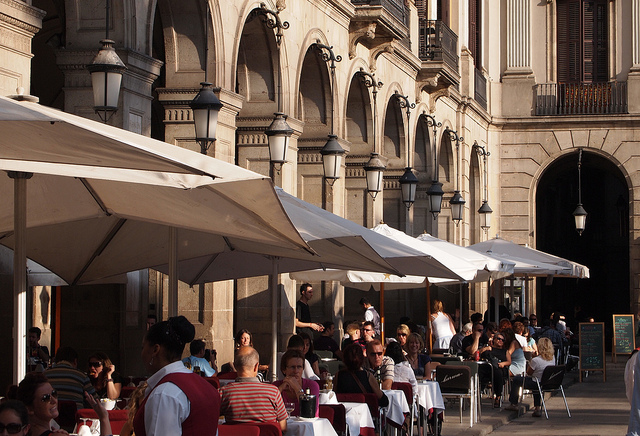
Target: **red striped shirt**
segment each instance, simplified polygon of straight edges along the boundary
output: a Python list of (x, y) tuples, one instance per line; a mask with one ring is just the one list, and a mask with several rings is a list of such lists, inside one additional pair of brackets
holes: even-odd
[(246, 423), (249, 422), (278, 422), (287, 418), (287, 413), (280, 393), (277, 387), (271, 384), (251, 381), (238, 381), (233, 383), (228, 384), (220, 389), (220, 393), (222, 398), (220, 414), (225, 417), (226, 422)]

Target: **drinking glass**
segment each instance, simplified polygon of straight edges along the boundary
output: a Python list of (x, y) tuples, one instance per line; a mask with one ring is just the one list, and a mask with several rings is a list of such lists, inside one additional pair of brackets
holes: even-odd
[(285, 401), (284, 404), (285, 404), (285, 408), (289, 416), (290, 418), (291, 416), (291, 414), (295, 408), (295, 403), (290, 401)]

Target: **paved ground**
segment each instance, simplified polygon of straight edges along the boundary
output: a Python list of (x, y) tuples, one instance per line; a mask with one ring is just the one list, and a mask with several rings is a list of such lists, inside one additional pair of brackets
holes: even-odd
[(630, 406), (626, 399), (623, 376), (626, 357), (618, 358), (618, 363), (613, 364), (608, 355), (607, 364), (606, 382), (603, 381), (602, 373), (591, 373), (582, 383), (578, 382), (578, 372), (574, 370), (566, 375), (564, 381), (565, 391), (572, 417), (568, 418), (561, 395), (550, 398), (547, 402), (550, 420), (546, 420), (543, 413), (541, 418), (532, 418), (533, 400), (530, 396), (525, 398), (520, 414), (514, 412), (492, 408), (489, 398), (483, 401), (482, 412), (482, 421), (469, 428), (468, 408), (463, 414), (463, 424), (459, 424), (458, 404), (452, 404), (447, 408), (445, 421), (442, 431), (442, 436), (505, 435), (555, 435), (568, 436), (579, 435), (583, 436), (602, 435), (626, 435)]

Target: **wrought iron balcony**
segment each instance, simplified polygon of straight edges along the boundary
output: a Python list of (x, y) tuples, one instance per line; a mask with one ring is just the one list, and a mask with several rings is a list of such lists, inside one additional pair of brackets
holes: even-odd
[(628, 113), (627, 90), (627, 83), (614, 81), (605, 83), (569, 83), (565, 84), (547, 83), (536, 85), (536, 100), (535, 115), (591, 115)]
[(420, 18), (419, 23), (419, 56), (422, 61), (422, 70), (419, 76), (419, 80), (433, 83), (429, 85), (433, 88), (440, 88), (453, 85), (457, 87), (460, 81), (459, 64), (459, 58), (457, 50), (458, 37), (444, 22), (440, 21), (428, 20), (424, 18)]
[(474, 98), (482, 108), (487, 109), (487, 81), (482, 71), (474, 67), (474, 90), (475, 88)]
[(404, 0), (351, 0), (351, 3), (357, 6), (381, 6), (383, 10), (387, 11), (399, 21), (405, 25), (403, 26), (409, 27), (409, 8), (405, 4)]
[(356, 54), (356, 47), (359, 42), (374, 51), (388, 51), (393, 49), (392, 44), (398, 42), (410, 50), (410, 42), (409, 25), (410, 11), (403, 0), (351, 0), (352, 4), (356, 6), (355, 14), (352, 18), (349, 28), (350, 36), (349, 56), (352, 60)]

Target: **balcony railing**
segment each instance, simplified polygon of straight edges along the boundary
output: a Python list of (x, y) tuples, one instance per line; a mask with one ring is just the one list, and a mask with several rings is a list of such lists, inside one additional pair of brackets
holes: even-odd
[(351, 3), (357, 6), (362, 6), (366, 5), (371, 6), (381, 6), (397, 19), (401, 22), (406, 26), (409, 27), (409, 8), (405, 4), (404, 0), (351, 0)]
[(628, 113), (627, 96), (627, 82), (615, 82), (603, 83), (583, 83), (559, 84), (553, 83), (537, 84), (536, 89), (536, 115), (591, 115)]
[(458, 71), (457, 36), (446, 24), (441, 21), (436, 21), (420, 18), (419, 25), (420, 29), (419, 50), (419, 56), (422, 61), (426, 61), (443, 62), (456, 72)]
[(474, 76), (474, 85), (475, 91), (474, 98), (486, 111), (487, 107), (487, 81), (483, 74), (481, 70), (474, 68), (475, 75)]

